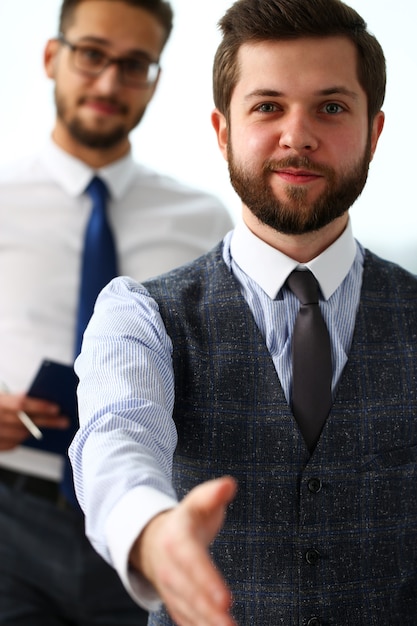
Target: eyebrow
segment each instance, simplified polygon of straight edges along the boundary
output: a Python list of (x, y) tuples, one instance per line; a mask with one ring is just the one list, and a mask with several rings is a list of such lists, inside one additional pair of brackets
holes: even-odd
[[(346, 87), (336, 85), (331, 87), (314, 92), (313, 96), (323, 96), (340, 95), (344, 95), (356, 100), (359, 98), (359, 94), (346, 88)], [(275, 90), (267, 89), (258, 89), (251, 92), (245, 96), (245, 101), (255, 97), (285, 97), (286, 94), (284, 92)]]
[[(85, 36), (81, 37), (77, 40), (77, 44), (89, 44), (98, 45), (103, 47), (110, 48), (112, 44), (107, 39), (90, 35)], [(145, 51), (141, 49), (133, 49), (126, 51), (123, 57), (138, 57), (145, 58), (152, 62), (157, 62)]]
[(324, 96), (335, 95), (339, 94), (347, 96), (355, 100), (359, 99), (359, 94), (342, 86), (334, 86), (319, 91), (314, 95)]

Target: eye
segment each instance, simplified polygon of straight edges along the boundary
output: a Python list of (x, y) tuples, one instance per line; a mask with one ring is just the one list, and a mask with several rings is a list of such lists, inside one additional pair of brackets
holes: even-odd
[(129, 74), (134, 75), (147, 75), (149, 68), (150, 62), (146, 59), (125, 58), (123, 61), (124, 70)]
[(86, 66), (87, 65), (91, 67), (101, 66), (107, 57), (103, 52), (96, 48), (82, 46), (84, 47), (78, 47), (77, 51), (79, 60)]
[(262, 113), (272, 113), (277, 111), (278, 109), (277, 105), (273, 103), (264, 103), (258, 106), (257, 105), (256, 110)]
[(333, 115), (343, 112), (346, 109), (340, 105), (336, 103), (327, 103), (321, 110), (328, 114)]

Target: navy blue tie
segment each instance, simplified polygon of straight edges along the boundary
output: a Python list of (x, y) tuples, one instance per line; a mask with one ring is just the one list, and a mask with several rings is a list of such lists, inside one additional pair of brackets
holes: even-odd
[(332, 373), (331, 348), (329, 334), (319, 306), (319, 286), (313, 274), (309, 271), (299, 271), (295, 270), (287, 279), (287, 285), (300, 301), (300, 308), (294, 326), (292, 341), (293, 377), (292, 408), (296, 421), (311, 453), (314, 449), (331, 407), (332, 401), (331, 387)]
[(76, 331), (75, 356), (79, 354), (82, 342), (83, 334), (93, 312), (95, 301), (102, 288), (113, 278), (117, 275), (117, 263), (116, 248), (112, 231), (108, 221), (106, 208), (108, 193), (105, 183), (99, 177), (93, 177), (85, 192), (92, 198), (92, 210), (85, 234), (80, 286), (80, 290)]
[[(92, 315), (96, 299), (102, 288), (113, 278), (117, 275), (117, 260), (115, 243), (111, 228), (108, 221), (106, 208), (108, 193), (105, 183), (99, 177), (93, 177), (85, 192), (92, 198), (92, 209), (85, 233), (82, 262), (75, 345), (75, 358), (79, 354), (85, 329)], [(60, 490), (66, 498), (70, 502), (77, 508), (78, 504), (75, 497), (72, 472), (68, 457), (66, 457), (64, 465), (64, 472)], [(71, 438), (76, 432), (71, 433)]]

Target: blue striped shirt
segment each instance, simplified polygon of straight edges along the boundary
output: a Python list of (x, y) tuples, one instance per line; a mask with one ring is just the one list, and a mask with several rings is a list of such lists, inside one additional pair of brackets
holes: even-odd
[[(80, 378), (79, 393), (80, 428), (70, 449), (77, 494), (86, 515), (87, 534), (95, 547), (116, 569), (129, 592), (148, 610), (156, 610), (159, 601), (145, 583), (129, 569), (128, 558), (131, 546), (143, 528), (154, 515), (175, 505), (177, 500), (170, 481), (173, 454), (177, 443), (177, 435), (172, 416), (174, 401), (174, 383), (171, 357), (172, 343), (166, 332), (155, 302), (141, 285), (129, 278), (117, 278), (105, 288), (98, 299), (95, 312), (86, 332), (82, 352), (76, 363), (76, 371)], [(291, 395), (291, 333), (300, 302), (284, 284), (287, 276), (299, 264), (255, 237), (242, 222), (224, 240), (223, 257), (240, 284), (242, 293), (265, 340), (288, 401)], [(363, 265), (363, 249), (354, 241), (349, 223), (341, 237), (318, 257), (305, 265), (316, 275), (322, 291), (320, 306), (331, 336), (333, 365), (333, 392), (336, 387), (346, 361), (352, 339), (361, 288)]]

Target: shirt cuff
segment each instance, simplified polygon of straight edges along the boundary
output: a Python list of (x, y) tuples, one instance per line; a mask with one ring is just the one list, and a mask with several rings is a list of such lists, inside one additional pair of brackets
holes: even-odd
[(158, 610), (161, 604), (160, 598), (152, 586), (135, 570), (129, 564), (129, 555), (134, 543), (142, 531), (151, 519), (160, 513), (174, 507), (178, 504), (176, 500), (150, 487), (140, 486), (128, 492), (117, 504), (110, 513), (107, 520), (105, 530), (106, 540), (114, 567), (127, 591), (135, 602), (150, 612)]

